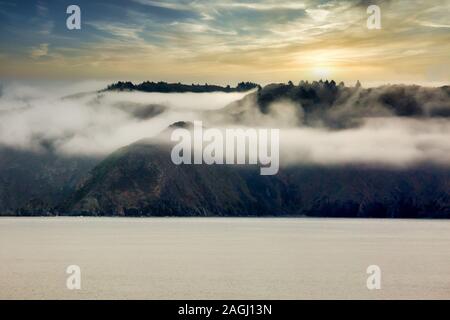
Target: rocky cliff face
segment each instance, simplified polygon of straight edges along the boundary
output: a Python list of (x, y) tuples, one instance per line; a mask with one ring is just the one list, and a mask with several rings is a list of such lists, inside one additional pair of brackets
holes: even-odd
[(144, 215), (155, 216), (164, 215), (203, 216), (270, 215), (278, 208), (278, 214), (288, 213), (283, 207), (283, 200), (288, 192), (286, 183), (279, 177), (275, 180), (261, 178), (257, 167), (247, 168), (228, 165), (174, 165), (170, 158), (170, 146), (156, 145), (145, 142), (139, 142), (114, 153), (97, 166), (91, 173), (89, 178), (62, 207), (63, 210), (75, 214), (122, 215)]
[(20, 150), (4, 147), (0, 149), (0, 215), (12, 215), (29, 214), (44, 215), (53, 214), (54, 208), (69, 195), (76, 190), (77, 184), (81, 182), (83, 177), (101, 160), (97, 158), (85, 157), (65, 157), (55, 154), (49, 150), (42, 150), (38, 152)]
[(444, 168), (432, 167), (417, 167), (412, 169), (398, 170), (364, 167), (338, 167), (302, 166), (283, 168), (277, 176), (260, 176), (258, 167), (242, 167), (231, 165), (173, 165), (170, 159), (170, 150), (168, 146), (153, 145), (147, 142), (139, 142), (114, 153), (97, 166), (91, 173), (89, 178), (59, 209), (62, 213), (96, 215), (144, 216), (296, 216), (335, 217), (450, 218), (450, 172)]

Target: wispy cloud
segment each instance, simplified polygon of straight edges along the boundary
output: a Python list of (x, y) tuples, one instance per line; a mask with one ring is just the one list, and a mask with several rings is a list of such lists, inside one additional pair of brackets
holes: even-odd
[(38, 1), (36, 5), (37, 14), (42, 17), (47, 17), (49, 12), (49, 10), (47, 6), (41, 1)]
[(45, 43), (41, 44), (37, 47), (35, 47), (31, 48), (30, 53), (30, 57), (34, 59), (38, 59), (42, 57), (47, 56), (49, 52), (49, 45), (48, 43)]
[[(1, 42), (10, 44), (4, 52), (19, 57), (2, 68), (2, 76), (17, 74), (18, 68), (23, 73), (55, 74), (54, 67), (58, 65), (58, 73), (115, 78), (147, 78), (150, 72), (155, 79), (187, 81), (202, 80), (220, 82), (236, 81), (244, 78), (259, 82), (311, 79), (323, 74), (343, 80), (388, 81), (450, 81), (449, 76), (440, 71), (449, 63), (450, 37), (448, 19), (450, 4), (444, 0), (432, 0), (425, 2), (417, 0), (373, 1), (381, 7), (382, 30), (368, 30), (366, 25), (368, 1), (356, 0), (337, 1), (297, 0), (278, 1), (274, 0), (247, 1), (227, 0), (135, 0), (128, 2), (127, 8), (102, 0), (85, 2), (82, 7), (85, 12), (83, 23), (87, 27), (77, 34), (66, 32), (55, 24), (56, 12), (51, 2), (37, 2), (26, 16), (18, 9), (8, 6), (8, 14), (14, 18), (2, 20), (11, 22), (2, 30), (15, 30), (16, 38), (3, 32)], [(39, 62), (43, 69), (36, 67), (36, 58), (46, 48), (36, 47), (36, 43), (48, 43), (53, 53)], [(26, 27), (13, 21), (24, 21), (32, 17)], [(37, 54), (30, 55), (30, 47), (34, 48)], [(34, 33), (36, 38), (30, 41), (29, 33)], [(33, 58), (24, 61), (23, 55)], [(87, 70), (87, 64), (96, 68)]]
[(288, 9), (294, 10), (301, 9), (305, 9), (306, 5), (300, 1), (271, 1), (249, 2), (242, 2), (233, 1), (229, 2), (224, 2), (219, 4), (220, 7), (235, 8), (243, 8), (247, 9), (268, 11), (273, 10)]
[(144, 0), (131, 0), (134, 2), (144, 5), (163, 8), (167, 9), (180, 10), (192, 10), (192, 5), (190, 4), (186, 4), (175, 2), (162, 1)]
[(439, 24), (431, 22), (420, 22), (420, 25), (427, 27), (438, 28), (450, 28), (450, 24)]
[(176, 27), (181, 32), (205, 33), (213, 33), (223, 35), (237, 35), (237, 32), (232, 30), (226, 31), (228, 30), (221, 30), (210, 26), (206, 24), (199, 23), (181, 22), (173, 22), (170, 26)]
[(93, 22), (87, 22), (86, 24), (91, 26), (101, 31), (107, 32), (113, 36), (122, 38), (127, 39), (131, 39), (135, 40), (140, 39), (139, 33), (143, 31), (143, 27), (139, 26), (134, 26), (125, 24), (117, 23)]

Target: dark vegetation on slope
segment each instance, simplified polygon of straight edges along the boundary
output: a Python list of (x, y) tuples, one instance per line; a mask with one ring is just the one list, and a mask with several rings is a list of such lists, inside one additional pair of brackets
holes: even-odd
[(147, 92), (172, 93), (184, 93), (189, 92), (198, 93), (221, 92), (229, 93), (234, 92), (245, 92), (257, 88), (261, 88), (258, 84), (250, 82), (240, 82), (235, 88), (228, 85), (224, 87), (223, 86), (206, 84), (193, 84), (189, 85), (180, 83), (154, 82), (146, 81), (139, 84), (134, 84), (128, 81), (124, 82), (120, 81), (110, 85), (105, 90), (112, 91), (134, 91), (132, 90)]
[(364, 88), (359, 84), (353, 87), (346, 87), (342, 82), (338, 85), (333, 81), (320, 81), (308, 82), (302, 81), (298, 85), (290, 84), (270, 84), (259, 90), (246, 96), (245, 98), (230, 105), (224, 112), (232, 116), (232, 120), (239, 123), (245, 119), (249, 119), (254, 112), (253, 107), (257, 107), (259, 112), (270, 115), (274, 102), (287, 101), (296, 105), (298, 109), (297, 117), (298, 125), (317, 127), (327, 127), (331, 129), (339, 129), (360, 126), (365, 118), (376, 117), (408, 117), (421, 119), (428, 118), (450, 118), (450, 86), (436, 88), (413, 85), (386, 85), (374, 88)]
[(260, 176), (258, 167), (217, 165), (187, 165), (175, 166), (170, 159), (170, 150), (168, 146), (153, 145), (143, 141), (117, 151), (97, 166), (83, 185), (58, 209), (61, 213), (91, 215), (144, 216), (296, 216), (329, 217), (427, 218), (450, 218), (450, 171), (439, 167), (423, 166), (401, 170), (356, 166), (350, 167), (296, 166), (282, 169), (277, 176)]
[(54, 153), (50, 150), (42, 150), (38, 152), (26, 151), (3, 147), (0, 150), (0, 215), (16, 215), (32, 213), (38, 215), (45, 215), (50, 214), (49, 209), (55, 207), (69, 195), (75, 191), (77, 186), (91, 169), (100, 161), (100, 159), (87, 157), (63, 157)]

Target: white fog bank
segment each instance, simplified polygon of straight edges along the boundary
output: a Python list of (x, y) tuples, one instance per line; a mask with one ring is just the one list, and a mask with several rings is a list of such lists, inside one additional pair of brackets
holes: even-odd
[(65, 87), (50, 90), (17, 84), (3, 85), (0, 98), (0, 145), (26, 150), (39, 151), (50, 145), (55, 151), (64, 155), (97, 155), (104, 156), (122, 147), (144, 138), (153, 137), (175, 122), (200, 120), (208, 127), (224, 128), (240, 126), (274, 128), (280, 129), (280, 165), (308, 163), (325, 165), (363, 163), (402, 166), (423, 162), (450, 165), (450, 118), (430, 118), (384, 117), (362, 118), (360, 124), (352, 128), (332, 130), (322, 126), (312, 127), (304, 125), (295, 118), (302, 114), (301, 107), (285, 101), (272, 104), (270, 113), (262, 115), (251, 101), (246, 108), (251, 111), (242, 115), (243, 122), (237, 123), (236, 119), (227, 115), (228, 109), (222, 110), (232, 102), (242, 99), (247, 93), (176, 93), (170, 94), (134, 92), (101, 92), (85, 90), (90, 86), (81, 84), (73, 87), (73, 93)]

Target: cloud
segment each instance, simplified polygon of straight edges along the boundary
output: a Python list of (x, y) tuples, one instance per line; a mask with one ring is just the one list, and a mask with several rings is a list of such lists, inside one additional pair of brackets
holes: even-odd
[(325, 21), (330, 13), (328, 10), (320, 9), (306, 9), (307, 14), (314, 20), (317, 21)]
[(431, 22), (420, 22), (420, 25), (427, 27), (436, 28), (450, 28), (450, 25), (448, 24), (438, 24)]
[(38, 59), (42, 57), (47, 56), (49, 52), (49, 45), (48, 43), (45, 43), (41, 44), (37, 47), (35, 47), (31, 48), (30, 53), (30, 57), (34, 59)]
[(282, 131), (280, 138), (281, 144), (281, 161), (282, 165), (306, 164), (333, 165), (366, 164), (401, 167), (406, 167), (417, 164), (430, 163), (447, 166), (450, 162), (450, 121), (442, 119), (430, 119), (424, 120), (397, 118), (374, 118), (365, 120), (364, 124), (360, 127), (338, 131), (314, 128), (301, 128)]
[(176, 27), (180, 32), (195, 33), (211, 33), (225, 35), (237, 35), (237, 31), (229, 31), (217, 29), (209, 26), (210, 25), (198, 23), (176, 22), (172, 22), (171, 26)]
[(93, 22), (86, 22), (87, 25), (90, 25), (99, 30), (107, 32), (116, 37), (127, 39), (138, 40), (142, 38), (138, 34), (143, 31), (143, 27), (131, 26), (118, 23)]
[[(220, 109), (232, 101), (240, 98), (245, 94), (241, 93), (175, 94), (110, 92), (100, 93), (95, 92), (87, 93), (68, 92), (67, 87), (48, 89), (15, 83), (5, 85), (0, 101), (0, 145), (41, 152), (50, 146), (56, 152), (66, 155), (106, 155), (122, 147), (141, 139), (154, 136), (175, 122), (183, 120), (191, 121), (196, 119), (200, 113), (206, 110)], [(77, 90), (88, 88), (86, 84), (76, 84)]]
[[(306, 79), (313, 80), (323, 73), (347, 81), (359, 79), (375, 82), (398, 82), (408, 81), (421, 83), (434, 82), (444, 83), (449, 80), (448, 73), (428, 71), (448, 64), (449, 40), (445, 31), (448, 27), (448, 1), (376, 1), (382, 9), (382, 30), (368, 31), (366, 25), (368, 1), (274, 1), (270, 0), (252, 1), (169, 1), (135, 0), (124, 10), (113, 4), (104, 11), (116, 17), (113, 22), (100, 10), (83, 23), (91, 26), (75, 37), (68, 36), (65, 40), (54, 28), (52, 20), (53, 4), (47, 3), (49, 16), (45, 19), (37, 15), (33, 23), (22, 25), (17, 24), (27, 17), (17, 10), (13, 12), (18, 18), (3, 20), (3, 28), (22, 34), (34, 32), (39, 40), (43, 34), (52, 35), (40, 41), (50, 44), (52, 55), (38, 63), (33, 59), (23, 59), (23, 55), (29, 55), (30, 41), (18, 36), (4, 52), (11, 54), (10, 64), (2, 67), (2, 76), (31, 75), (37, 77), (73, 77), (75, 73), (80, 78), (124, 78), (143, 79), (148, 77), (148, 70), (152, 70), (155, 79), (175, 81), (208, 81), (221, 82), (249, 80), (261, 83)], [(403, 53), (419, 47), (423, 52), (405, 57)]]
[(254, 10), (268, 11), (273, 10), (296, 10), (305, 8), (305, 4), (301, 2), (297, 1), (272, 1), (250, 2), (242, 2), (233, 1), (227, 2), (219, 3), (218, 7), (233, 8), (242, 8)]
[[(448, 97), (424, 88), (406, 90), (401, 87), (384, 87), (368, 90), (368, 95), (356, 92), (343, 103), (311, 118), (311, 111), (300, 103), (285, 99), (271, 102), (266, 112), (262, 112), (254, 94), (236, 93), (174, 94), (131, 92), (98, 92), (76, 93), (101, 84), (79, 84), (66, 87), (54, 87), (49, 90), (34, 86), (16, 84), (5, 84), (0, 101), (0, 145), (41, 152), (50, 149), (65, 156), (96, 155), (104, 156), (117, 149), (144, 138), (156, 137), (170, 125), (176, 122), (201, 120), (205, 127), (222, 129), (231, 128), (280, 128), (280, 162), (283, 166), (312, 164), (325, 166), (361, 164), (384, 166), (405, 167), (421, 163), (448, 165), (450, 160), (450, 118), (433, 113), (448, 103)], [(399, 116), (376, 103), (378, 97), (383, 94), (391, 95), (405, 92), (410, 96), (415, 94), (417, 99), (423, 99), (421, 115)], [(400, 95), (397, 99), (400, 105), (411, 102)], [(325, 101), (327, 96), (325, 92), (319, 99)]]
[(49, 9), (48, 8), (43, 2), (39, 1), (38, 1), (36, 5), (36, 10), (39, 16), (43, 17), (47, 17), (49, 13)]
[[(268, 86), (256, 95), (250, 95), (241, 101), (232, 104), (222, 111), (220, 118), (217, 113), (205, 119), (209, 120), (209, 126), (217, 126), (223, 128), (230, 126), (273, 128), (281, 128), (280, 141), (280, 164), (285, 165), (311, 164), (320, 165), (359, 165), (363, 164), (402, 167), (426, 163), (450, 166), (450, 104), (448, 88), (427, 88), (415, 86), (385, 86), (367, 89), (345, 88), (333, 98), (332, 94), (337, 88), (326, 89), (326, 85), (312, 84), (304, 84), (303, 88), (298, 86), (274, 85)], [(297, 97), (295, 101), (289, 100), (289, 96)]]
[(222, 8), (245, 9), (266, 11), (280, 9), (290, 10), (303, 9), (305, 8), (305, 4), (298, 1), (282, 1), (284, 2), (268, 0), (256, 2), (223, 1), (220, 1), (216, 3), (210, 3), (210, 1), (194, 1), (187, 3), (183, 3), (171, 1), (135, 0), (133, 0), (134, 2), (145, 5), (175, 10), (189, 10), (193, 11), (201, 9), (213, 7)]
[(43, 35), (48, 35), (52, 34), (52, 33), (54, 26), (54, 22), (50, 20), (41, 23), (38, 28), (39, 29), (38, 32), (39, 33)]
[(192, 6), (188, 4), (164, 1), (143, 0), (132, 0), (132, 1), (140, 4), (145, 5), (167, 9), (178, 10), (191, 10)]

